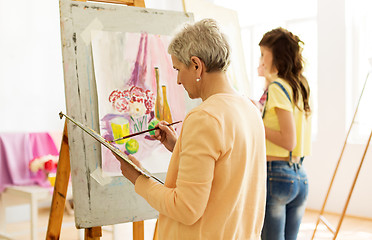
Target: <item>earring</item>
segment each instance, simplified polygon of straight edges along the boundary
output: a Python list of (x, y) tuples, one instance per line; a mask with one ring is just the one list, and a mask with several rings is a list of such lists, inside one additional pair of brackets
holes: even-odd
[(202, 79), (200, 77), (195, 79), (197, 80), (196, 81), (198, 82)]

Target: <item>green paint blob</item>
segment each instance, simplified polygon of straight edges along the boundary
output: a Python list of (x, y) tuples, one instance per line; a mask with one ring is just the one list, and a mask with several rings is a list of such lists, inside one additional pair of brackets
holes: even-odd
[[(155, 126), (159, 123), (159, 120), (155, 119), (151, 121), (148, 126), (148, 129), (152, 129), (156, 127)], [(155, 135), (155, 130), (151, 131), (148, 133), (151, 135)]]
[(129, 154), (133, 154), (137, 152), (139, 148), (139, 144), (137, 140), (135, 139), (131, 139), (126, 142), (125, 147), (126, 149)]

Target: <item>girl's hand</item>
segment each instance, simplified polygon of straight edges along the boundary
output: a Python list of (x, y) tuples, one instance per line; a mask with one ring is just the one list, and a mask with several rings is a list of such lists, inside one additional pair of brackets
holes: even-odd
[(165, 121), (161, 121), (154, 127), (159, 127), (159, 129), (155, 130), (155, 134), (151, 136), (153, 137), (153, 138), (158, 140), (171, 152), (173, 152), (174, 147), (177, 140), (177, 134), (173, 127), (171, 126), (167, 126), (168, 123)]

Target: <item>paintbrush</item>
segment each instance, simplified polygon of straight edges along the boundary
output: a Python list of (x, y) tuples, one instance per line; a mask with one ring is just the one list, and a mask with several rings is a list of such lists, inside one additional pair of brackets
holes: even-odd
[[(159, 127), (157, 127), (143, 131), (132, 134), (116, 139), (109, 141), (108, 141), (109, 143), (118, 141), (124, 139), (139, 135), (145, 133), (155, 130), (160, 129)], [(181, 122), (183, 121), (177, 121), (166, 125), (167, 126), (169, 126), (180, 123)]]

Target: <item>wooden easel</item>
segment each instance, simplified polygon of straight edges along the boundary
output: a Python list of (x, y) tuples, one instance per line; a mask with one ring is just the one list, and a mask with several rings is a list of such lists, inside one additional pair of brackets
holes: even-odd
[[(63, 133), (61, 146), (59, 160), (57, 170), (56, 179), (54, 188), (51, 208), (50, 212), (47, 232), (46, 237), (47, 240), (52, 239), (59, 239), (62, 223), (67, 190), (70, 174), (71, 169), (70, 168), (69, 145), (68, 144), (67, 121), (66, 119)], [(102, 232), (101, 227), (94, 227), (85, 229), (85, 240), (94, 240), (98, 239), (102, 236)]]
[(367, 152), (369, 148), (370, 140), (371, 142), (372, 131), (371, 131), (361, 160), (360, 161), (359, 166), (354, 178), (348, 197), (344, 206), (343, 211), (341, 215), (336, 228), (331, 225), (323, 215), (327, 201), (335, 179), (336, 174), (340, 164), (348, 139), (350, 133), (356, 117), (358, 112), (359, 105), (361, 101), (365, 88), (367, 84), (370, 73), (368, 73), (363, 86), (354, 115), (345, 140), (344, 144), (333, 174), (327, 193), (320, 212), (317, 220), (313, 234), (311, 240), (313, 240), (315, 236), (319, 223), (322, 222), (333, 235), (333, 240), (337, 238), (339, 232), (350, 200), (357, 180), (365, 158)]
[[(46, 239), (49, 240), (59, 239), (62, 223), (64, 208), (66, 200), (66, 196), (69, 179), (71, 170), (70, 166), (69, 147), (68, 143), (67, 120), (66, 120), (64, 128), (60, 152), (59, 160), (56, 177), (51, 208), (50, 212), (47, 232)], [(92, 0), (95, 2), (100, 2), (120, 4), (124, 4), (130, 6), (141, 7), (145, 7), (145, 3), (144, 0)], [(86, 228), (85, 231), (85, 240), (99, 240), (102, 235), (102, 230), (100, 225), (96, 227)], [(138, 222), (133, 222), (133, 240), (144, 240), (144, 224), (143, 220)], [(154, 234), (154, 240), (157, 239), (157, 222), (156, 224)], [(75, 0), (78, 1), (86, 2), (86, 0)]]

